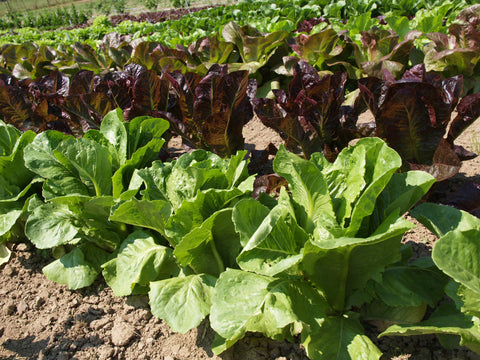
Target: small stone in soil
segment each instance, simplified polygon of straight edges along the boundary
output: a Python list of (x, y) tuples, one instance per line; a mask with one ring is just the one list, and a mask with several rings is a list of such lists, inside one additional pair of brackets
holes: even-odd
[(112, 343), (117, 346), (126, 346), (136, 335), (133, 329), (125, 323), (116, 321), (112, 329), (111, 333)]
[(99, 318), (101, 319), (91, 321), (89, 325), (89, 327), (93, 330), (98, 330), (106, 326), (111, 320), (108, 318)]
[(13, 315), (15, 313), (16, 309), (16, 305), (12, 302), (9, 302), (4, 305), (4, 311), (5, 315)]
[(21, 315), (26, 311), (28, 310), (28, 307), (25, 301), (23, 300), (22, 300), (18, 303), (17, 307), (17, 311), (19, 315)]
[(44, 303), (45, 303), (45, 299), (39, 296), (38, 295), (35, 299), (34, 304), (34, 308), (38, 310), (38, 308), (39, 310)]
[(104, 360), (111, 359), (114, 355), (114, 349), (110, 347), (106, 346), (102, 347), (101, 346), (98, 350), (98, 356), (99, 360)]

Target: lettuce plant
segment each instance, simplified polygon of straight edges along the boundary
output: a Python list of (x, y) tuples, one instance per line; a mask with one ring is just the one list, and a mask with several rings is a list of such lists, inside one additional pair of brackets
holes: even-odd
[(480, 88), (478, 85), (479, 75), (480, 45), (480, 28), (478, 25), (478, 20), (480, 16), (480, 11), (478, 7), (473, 6), (462, 11), (457, 18), (457, 22), (449, 26), (447, 34), (436, 32), (429, 32), (425, 36), (432, 41), (424, 47), (425, 58), (424, 60), (427, 71), (436, 71), (446, 77), (462, 74), (465, 79), (463, 93), (478, 92)]
[[(462, 91), (462, 76), (457, 76), (445, 79), (438, 75), (426, 72), (423, 64), (414, 67), (405, 73), (401, 80), (396, 81), (388, 71), (383, 71), (383, 80), (371, 77), (358, 80), (360, 92), (375, 118), (377, 136), (382, 138), (401, 155), (405, 165), (409, 164), (411, 168), (421, 169), (433, 173), (438, 180), (442, 180), (454, 175), (459, 170), (460, 162), (453, 150), (453, 142), (460, 133), (478, 117), (477, 109), (479, 98), (476, 94), (465, 97), (457, 104)], [(452, 120), (451, 115), (457, 105), (458, 117)], [(448, 124), (452, 125), (447, 135), (446, 132)], [(448, 140), (442, 140), (446, 134)]]
[(188, 73), (184, 75), (177, 73), (167, 76), (171, 84), (173, 95), (171, 100), (173, 104), (167, 111), (152, 111), (151, 114), (167, 118), (172, 125), (172, 130), (175, 134), (180, 135), (187, 146), (211, 150), (222, 156), (232, 155), (238, 151), (243, 150), (244, 140), (242, 133), (243, 126), (254, 116), (250, 100), (255, 96), (256, 82), (248, 80), (248, 71), (244, 70), (229, 72), (226, 65), (221, 66), (215, 63), (209, 70), (206, 76), (202, 77), (194, 73)]
[[(319, 153), (312, 154), (310, 160), (304, 160), (281, 147), (274, 161), (274, 170), (288, 181), (288, 192), (283, 190), (276, 201), (261, 196), (259, 201), (244, 199), (235, 204), (232, 216), (236, 231), (239, 235), (242, 248), (236, 259), (239, 268), (231, 268), (220, 274), (215, 286), (210, 315), (211, 326), (218, 334), (214, 349), (218, 354), (244, 336), (247, 331), (255, 331), (276, 339), (290, 338), (299, 333), (308, 355), (311, 359), (330, 359), (334, 358), (357, 359), (360, 355), (369, 359), (379, 359), (381, 353), (362, 331), (361, 318), (371, 314), (367, 311), (370, 304), (382, 304), (384, 318), (391, 318), (396, 312), (398, 321), (418, 321), (426, 311), (426, 303), (434, 305), (441, 299), (445, 282), (438, 273), (416, 266), (408, 266), (402, 262), (401, 239), (404, 233), (413, 226), (401, 216), (428, 191), (435, 179), (425, 172), (396, 173), (402, 159), (379, 138), (364, 138), (353, 147), (342, 150), (334, 164), (330, 163)], [(411, 298), (413, 279), (432, 284), (432, 291), (415, 292), (415, 300)], [(397, 292), (406, 295), (399, 298), (390, 292), (392, 287), (397, 287)], [(398, 282), (398, 273), (406, 281)]]
[(99, 130), (89, 130), (83, 138), (75, 138), (56, 131), (47, 131), (38, 135), (25, 147), (23, 155), (26, 169), (43, 180), (41, 195), (30, 200), (28, 204), (28, 218), (25, 224), (25, 234), (38, 249), (52, 249), (59, 259), (48, 265), (43, 270), (46, 276), (53, 281), (65, 284), (74, 289), (90, 285), (101, 271), (100, 265), (107, 261), (127, 235), (128, 231), (124, 224), (109, 221), (110, 210), (122, 193), (124, 197), (133, 196), (136, 192), (125, 192), (135, 169), (149, 166), (158, 155), (164, 143), (161, 136), (168, 128), (168, 122), (162, 119), (143, 117), (135, 118), (130, 123), (123, 122), (122, 110), (118, 109), (108, 114), (104, 119)]
[(258, 30), (251, 26), (245, 25), (241, 27), (234, 22), (230, 22), (222, 29), (222, 35), (226, 42), (235, 44), (241, 57), (242, 63), (230, 63), (229, 68), (237, 70), (248, 70), (251, 74), (255, 74), (260, 68), (269, 64), (270, 69), (271, 68), (282, 63), (282, 56), (288, 55), (288, 48), (287, 41), (290, 36), (289, 31), (276, 31), (265, 35), (261, 34)]
[(273, 91), (276, 99), (257, 98), (253, 100), (254, 109), (256, 114), (264, 124), (278, 132), (285, 141), (285, 146), (291, 151), (300, 151), (308, 158), (312, 153), (322, 151), (331, 159), (356, 136), (355, 126), (350, 123), (356, 119), (342, 119), (345, 85), (347, 73), (337, 73), (321, 77), (315, 69), (306, 61), (299, 61), (294, 66), (294, 76), (289, 85), (289, 95), (282, 89)]
[(26, 168), (23, 159), (24, 148), (33, 141), (35, 134), (30, 131), (22, 133), (11, 125), (7, 125), (2, 121), (0, 121), (0, 229), (0, 265), (8, 261), (10, 256), (10, 252), (5, 243), (8, 241), (12, 241), (23, 238), (23, 234), (26, 211), (25, 204), (28, 200), (29, 196), (34, 192), (32, 188), (38, 180), (33, 172)]
[(439, 238), (433, 247), (432, 258), (436, 265), (451, 278), (447, 290), (447, 295), (454, 301), (442, 303), (426, 320), (415, 324), (393, 325), (383, 332), (380, 336), (433, 334), (437, 334), (441, 342), (448, 346), (465, 346), (480, 354), (480, 313), (478, 305), (480, 301), (480, 241), (480, 221), (477, 217), (451, 207), (426, 203), (417, 207), (412, 211), (413, 215)]
[[(115, 258), (102, 265), (104, 278), (117, 296), (142, 293), (149, 294), (152, 314), (165, 320), (176, 331), (185, 332), (198, 325), (209, 313), (216, 280), (227, 268), (238, 268), (235, 259), (241, 248), (240, 236), (236, 233), (232, 220), (233, 205), (240, 200), (251, 197), (254, 177), (248, 175), (247, 161), (243, 160), (246, 152), (242, 151), (228, 159), (221, 159), (218, 155), (202, 150), (196, 150), (170, 162), (154, 162), (150, 168), (137, 170), (132, 180), (131, 189), (142, 189), (137, 196), (118, 203), (112, 209), (110, 220), (145, 228), (130, 235), (121, 245)], [(145, 233), (146, 229), (155, 230), (155, 237)]]

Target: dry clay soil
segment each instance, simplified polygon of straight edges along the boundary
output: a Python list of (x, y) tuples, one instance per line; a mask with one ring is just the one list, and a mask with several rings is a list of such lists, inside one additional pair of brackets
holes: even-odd
[[(124, 298), (115, 297), (101, 277), (89, 288), (71, 292), (67, 287), (49, 281), (42, 273), (42, 267), (51, 262), (28, 244), (14, 244), (11, 260), (0, 268), (2, 282), (0, 288), (0, 360), (11, 359), (50, 359), (54, 360), (81, 359), (121, 359), (198, 360), (202, 359), (245, 360), (299, 360), (308, 359), (302, 347), (297, 344), (269, 340), (257, 334), (251, 334), (221, 355), (214, 355), (210, 349), (214, 335), (206, 320), (197, 328), (185, 334), (173, 333), (164, 322), (151, 316), (147, 297), (135, 296)], [(408, 360), (480, 360), (480, 356), (464, 348), (449, 350), (443, 348), (434, 336), (395, 337), (376, 339), (377, 331), (373, 326), (367, 328), (367, 332), (384, 353), (383, 359)], [(265, 127), (257, 120), (253, 120), (243, 129), (248, 149), (264, 149), (271, 142), (278, 146), (281, 142), (276, 133)], [(406, 234), (403, 241), (413, 243), (416, 256), (428, 256), (436, 237), (423, 227), (419, 227)], [(460, 172), (451, 183), (458, 184), (464, 181), (473, 181), (480, 183), (480, 158), (464, 161)], [(480, 120), (478, 120), (455, 142), (474, 152), (472, 137), (480, 138)], [(175, 139), (169, 145), (179, 146)], [(371, 115), (365, 114), (364, 121)]]

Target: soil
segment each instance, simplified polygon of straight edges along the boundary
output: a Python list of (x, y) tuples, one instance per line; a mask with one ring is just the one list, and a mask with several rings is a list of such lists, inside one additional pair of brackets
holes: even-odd
[[(42, 273), (42, 267), (52, 260), (47, 254), (40, 252), (27, 243), (14, 244), (11, 260), (0, 268), (0, 276), (3, 280), (0, 290), (0, 359), (54, 359), (58, 360), (77, 359), (118, 359), (199, 360), (203, 359), (244, 360), (299, 360), (308, 359), (300, 345), (267, 339), (257, 334), (250, 334), (226, 352), (218, 356), (214, 355), (210, 349), (214, 336), (208, 325), (207, 320), (198, 327), (185, 334), (173, 333), (164, 322), (151, 316), (147, 296), (115, 297), (100, 277), (90, 288), (74, 291), (49, 281)], [(377, 331), (373, 326), (366, 329), (369, 335), (384, 353), (383, 359), (408, 360), (480, 360), (480, 356), (464, 348), (444, 349), (435, 336), (391, 337), (376, 339)], [(277, 146), (282, 142), (274, 131), (264, 127), (257, 119), (245, 126), (246, 149), (263, 150), (271, 142)], [(436, 237), (420, 224), (416, 229), (407, 233), (403, 241), (414, 245), (415, 256), (429, 256)], [(473, 180), (479, 182), (480, 168), (480, 158), (464, 161), (459, 174), (450, 182), (454, 185)], [(472, 151), (477, 151), (474, 139), (480, 139), (480, 120), (478, 120), (455, 142)], [(178, 139), (173, 139), (169, 145), (178, 147)]]

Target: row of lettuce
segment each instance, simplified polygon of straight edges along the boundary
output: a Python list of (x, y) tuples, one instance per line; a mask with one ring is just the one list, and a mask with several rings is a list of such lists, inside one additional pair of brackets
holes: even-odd
[[(479, 318), (480, 274), (479, 219), (454, 208), (426, 203), (414, 208), (410, 213), (438, 236), (432, 256), (412, 261), (412, 248), (401, 244), (402, 235), (414, 226), (402, 216), (426, 194), (436, 179), (422, 171), (399, 172), (403, 159), (379, 138), (365, 138), (340, 153), (334, 162), (330, 162), (320, 153), (313, 153), (307, 161), (281, 147), (273, 162), (274, 171), (289, 184), (269, 193), (260, 192), (253, 198), (255, 177), (249, 175), (244, 151), (224, 159), (206, 150), (196, 150), (170, 162), (157, 160), (164, 142), (162, 136), (170, 125), (164, 118), (138, 117), (124, 123), (121, 110), (114, 110), (107, 115), (98, 130), (89, 130), (80, 139), (50, 129), (37, 135), (31, 131), (22, 133), (11, 125), (0, 124), (0, 197), (0, 251), (5, 262), (10, 254), (5, 241), (27, 238), (39, 249), (51, 250), (56, 259), (42, 270), (49, 279), (75, 289), (91, 285), (100, 273), (117, 296), (148, 294), (152, 313), (167, 322), (174, 331), (185, 332), (197, 326), (206, 316), (217, 335), (213, 345), (214, 353), (221, 353), (250, 331), (262, 333), (269, 338), (293, 340), (298, 334), (310, 359), (379, 359), (382, 353), (365, 334), (363, 325), (372, 321), (385, 330), (380, 336), (437, 333), (446, 346), (463, 345), (480, 354)], [(452, 301), (443, 301), (446, 294)]]
[(158, 23), (125, 21), (113, 27), (106, 18), (100, 18), (91, 26), (68, 30), (62, 29), (40, 32), (35, 28), (26, 28), (4, 31), (0, 39), (1, 44), (9, 43), (20, 44), (26, 42), (33, 42), (55, 46), (60, 43), (69, 45), (75, 42), (94, 44), (108, 33), (113, 32), (126, 35), (131, 34), (134, 38), (145, 37), (150, 41), (158, 41), (170, 46), (178, 44), (187, 45), (201, 37), (220, 32), (225, 24), (234, 21), (242, 25), (248, 24), (263, 32), (272, 32), (280, 30), (294, 31), (305, 20), (322, 17), (329, 19), (335, 27), (341, 26), (348, 20), (369, 12), (373, 17), (382, 16), (392, 17), (400, 21), (407, 17), (420, 28), (432, 32), (445, 32), (445, 24), (451, 25), (460, 10), (470, 5), (474, 5), (476, 1), (468, 0), (450, 2), (432, 1), (419, 2), (394, 0), (388, 1), (361, 1), (297, 0), (293, 1), (279, 0), (274, 2), (246, 0), (229, 6), (222, 6), (191, 13), (177, 20), (169, 20)]
[[(287, 58), (293, 74), (285, 89), (272, 89), (272, 97), (262, 97), (256, 79), (251, 79), (247, 70), (229, 71), (227, 65), (213, 64), (204, 76), (191, 72), (164, 72), (160, 75), (139, 65), (128, 65), (124, 70), (96, 76), (92, 71), (82, 70), (70, 78), (57, 70), (36, 80), (19, 80), (10, 75), (0, 75), (0, 113), (5, 121), (23, 131), (32, 130), (37, 133), (48, 130), (56, 130), (79, 137), (93, 129), (100, 128), (104, 118), (111, 110), (120, 109), (125, 120), (147, 115), (164, 118), (170, 123), (167, 138), (178, 135), (185, 146), (194, 149), (206, 149), (223, 157), (232, 155), (245, 148), (243, 132), (245, 126), (255, 115), (267, 126), (273, 129), (281, 136), (287, 149), (309, 159), (314, 152), (322, 152), (331, 162), (354, 139), (378, 135), (400, 154), (404, 168), (423, 170), (435, 175), (438, 181), (447, 179), (459, 171), (462, 160), (472, 156), (455, 145), (455, 139), (480, 116), (480, 92), (462, 97), (463, 76), (445, 78), (427, 71), (422, 63), (406, 71), (401, 79), (396, 80), (386, 68), (383, 72), (383, 78), (367, 77), (358, 80), (358, 89), (345, 96), (348, 76), (346, 72), (320, 75), (314, 67), (298, 58)], [(358, 121), (358, 116), (369, 108), (375, 120), (366, 124)]]
[[(406, 17), (387, 16), (380, 19), (371, 17), (371, 13), (366, 13), (337, 26), (326, 19), (311, 19), (302, 25), (308, 32), (293, 33), (286, 30), (264, 33), (251, 25), (242, 25), (231, 22), (222, 27), (222, 31), (208, 36), (198, 37), (184, 46), (168, 47), (164, 42), (115, 32), (107, 34), (94, 47), (85, 42), (63, 43), (58, 41), (54, 47), (28, 42), (17, 44), (4, 44), (0, 49), (0, 73), (13, 75), (19, 79), (35, 79), (48, 74), (54, 69), (72, 76), (80, 70), (90, 70), (98, 74), (123, 69), (129, 64), (138, 64), (158, 72), (179, 70), (184, 73), (188, 71), (205, 75), (212, 64), (228, 64), (229, 70), (248, 70), (251, 77), (256, 78), (261, 89), (266, 94), (275, 86), (283, 86), (292, 74), (287, 60), (293, 56), (307, 61), (321, 71), (346, 71), (353, 88), (358, 79), (367, 76), (382, 77), (382, 71), (387, 68), (398, 80), (408, 68), (421, 63), (425, 64), (427, 71), (433, 71), (445, 77), (464, 75), (464, 94), (479, 91), (480, 49), (478, 20), (480, 16), (480, 5), (461, 10), (454, 22), (447, 27), (443, 25), (446, 7), (442, 7), (425, 15), (432, 17), (421, 23), (411, 21)], [(435, 31), (432, 23), (441, 26), (443, 31)]]

